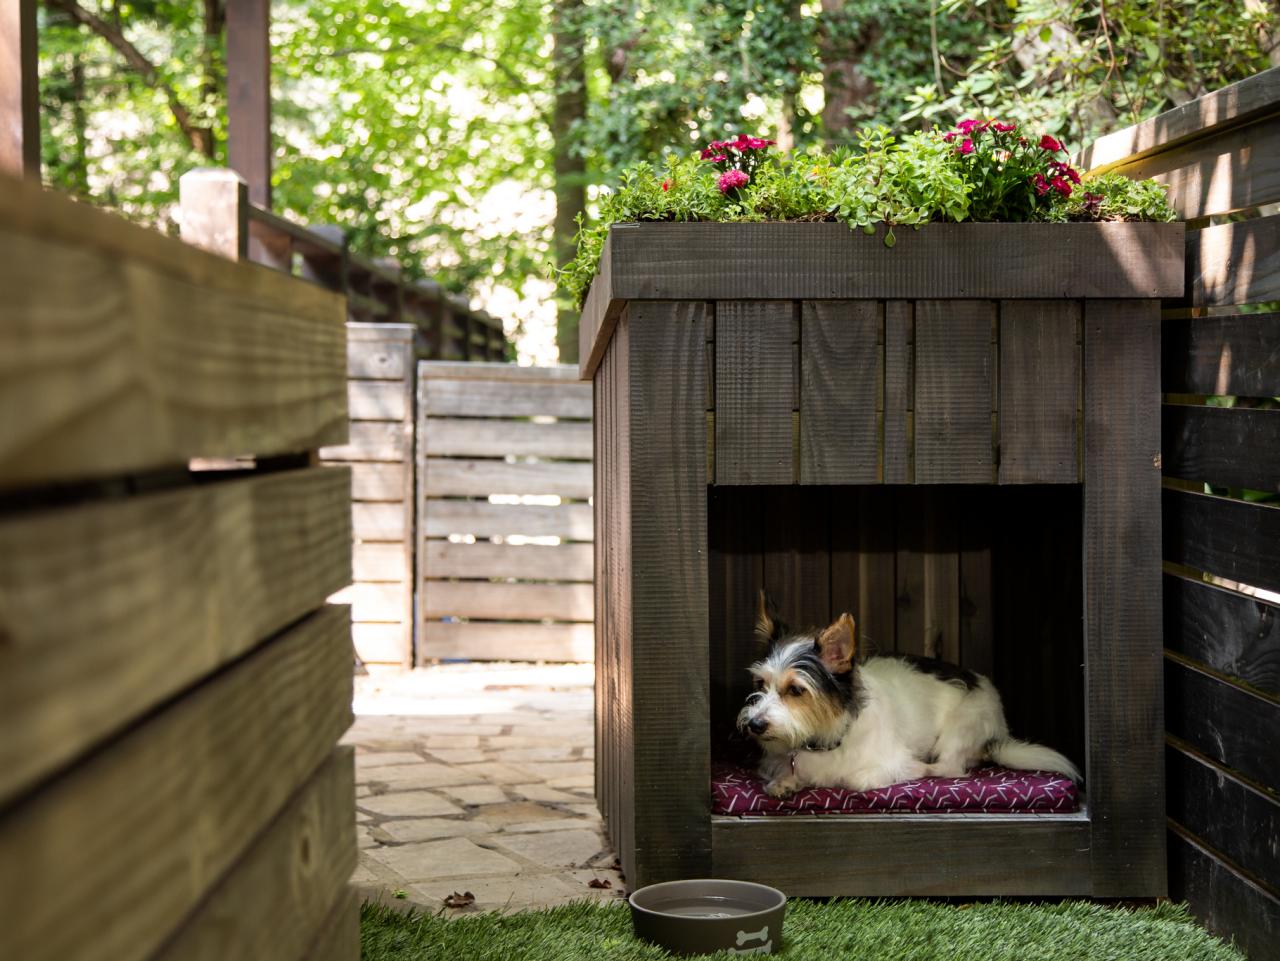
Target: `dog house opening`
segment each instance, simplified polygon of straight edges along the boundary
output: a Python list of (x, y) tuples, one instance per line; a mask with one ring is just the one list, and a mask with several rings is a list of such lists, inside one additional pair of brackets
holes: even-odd
[[(1083, 654), (1082, 500), (1079, 486), (947, 486), (713, 487), (708, 489), (710, 692), (714, 814), (739, 816), (857, 812), (1023, 811), (1067, 815), (1083, 810), (1083, 792), (1053, 759), (1054, 752), (1084, 771), (1085, 717)], [(767, 656), (772, 642), (757, 631), (762, 590), (771, 601), (773, 662), (753, 676), (751, 666)], [(877, 726), (878, 747), (852, 747), (841, 739), (865, 737), (868, 726), (851, 721), (874, 711), (893, 722)], [(850, 789), (859, 778), (875, 780), (877, 766), (907, 777), (860, 791)], [(783, 657), (782, 646), (796, 636), (815, 640)], [(967, 754), (968, 777), (953, 778), (956, 757)], [(996, 717), (1002, 710), (1011, 739), (1003, 743)], [(1017, 742), (1030, 742), (1049, 751), (1027, 750)], [(835, 686), (820, 675), (823, 667), (835, 676)]]

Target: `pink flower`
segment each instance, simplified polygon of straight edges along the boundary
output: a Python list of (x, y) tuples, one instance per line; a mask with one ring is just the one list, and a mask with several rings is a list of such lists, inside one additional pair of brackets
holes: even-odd
[(727, 193), (731, 190), (740, 188), (748, 184), (750, 178), (745, 172), (737, 170), (729, 170), (721, 175), (718, 179), (718, 188), (723, 193)]
[(1015, 131), (1017, 128), (1017, 123), (1007, 123), (996, 121), (992, 122), (992, 128), (999, 132), (1006, 133)]
[(1030, 179), (1038, 195), (1043, 196), (1049, 191), (1050, 187), (1049, 183), (1043, 174), (1036, 174)]
[(1039, 143), (1039, 147), (1044, 150), (1054, 153), (1061, 151), (1064, 149), (1060, 141), (1057, 140), (1049, 135), (1044, 134)]
[(974, 150), (974, 145), (971, 138), (966, 138), (957, 149), (960, 154), (965, 155), (972, 153)]
[(1053, 188), (1057, 190), (1064, 197), (1072, 195), (1072, 186), (1067, 180), (1061, 177), (1054, 177), (1051, 182)]
[(956, 131), (951, 131), (942, 136), (942, 140), (948, 143), (952, 142), (955, 138), (958, 135)]
[(969, 135), (977, 129), (982, 129), (982, 125), (980, 121), (975, 119), (964, 119), (957, 124), (957, 132), (961, 134)]
[(664, 180), (661, 185), (662, 192), (668, 192), (671, 185), (669, 180)]

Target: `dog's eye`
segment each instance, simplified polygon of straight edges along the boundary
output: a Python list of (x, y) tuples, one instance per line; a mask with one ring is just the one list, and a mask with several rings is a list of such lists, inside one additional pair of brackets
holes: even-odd
[(762, 691), (764, 687), (764, 682), (762, 678), (758, 677), (753, 677), (753, 686), (755, 691)]
[(788, 696), (797, 697), (802, 696), (805, 692), (803, 688), (797, 684), (793, 684), (788, 687), (786, 692)]

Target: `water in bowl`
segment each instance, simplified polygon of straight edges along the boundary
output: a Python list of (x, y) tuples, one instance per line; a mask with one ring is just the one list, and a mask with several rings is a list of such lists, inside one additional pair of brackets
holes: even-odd
[(736, 898), (703, 896), (695, 897), (674, 898), (653, 904), (651, 910), (673, 916), (714, 919), (735, 917), (756, 913), (765, 908), (757, 902)]

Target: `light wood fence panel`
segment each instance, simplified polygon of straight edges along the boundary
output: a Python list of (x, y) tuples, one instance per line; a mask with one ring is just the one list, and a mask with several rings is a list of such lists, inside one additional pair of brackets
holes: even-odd
[(473, 659), (588, 661), (593, 658), (591, 385), (577, 382), (576, 367), (528, 368), (511, 365), (422, 362), (418, 368), (418, 660)]

